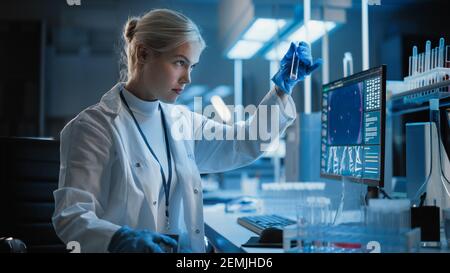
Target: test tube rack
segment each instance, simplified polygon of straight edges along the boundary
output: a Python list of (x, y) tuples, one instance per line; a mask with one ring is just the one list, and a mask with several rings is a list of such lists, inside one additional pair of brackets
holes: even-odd
[[(450, 76), (450, 46), (445, 46), (445, 42), (444, 38), (441, 38), (438, 47), (431, 49), (431, 41), (426, 41), (425, 52), (419, 54), (417, 46), (414, 46), (412, 54), (409, 58), (409, 75), (403, 79), (407, 85), (409, 90), (420, 88), (449, 80)], [(448, 87), (447, 90), (441, 90), (444, 91), (448, 91)]]

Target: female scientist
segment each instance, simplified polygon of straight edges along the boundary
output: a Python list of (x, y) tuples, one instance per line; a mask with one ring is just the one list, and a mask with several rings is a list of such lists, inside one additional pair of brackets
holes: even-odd
[[(306, 43), (293, 44), (281, 62), (281, 68), (272, 79), (276, 86), (263, 99), (254, 115), (247, 122), (228, 125), (216, 122), (173, 103), (191, 81), (190, 73), (198, 62), (205, 45), (198, 28), (190, 19), (177, 12), (165, 9), (157, 9), (149, 12), (142, 17), (129, 19), (124, 28), (126, 49), (128, 80), (115, 86), (103, 95), (99, 103), (84, 110), (64, 127), (61, 133), (59, 188), (54, 192), (55, 210), (52, 220), (57, 234), (65, 244), (71, 241), (79, 242), (81, 252), (164, 252), (168, 248), (178, 246), (184, 251), (205, 252), (202, 189), (200, 173), (223, 172), (250, 164), (263, 154), (262, 141), (258, 139), (210, 140), (197, 136), (207, 129), (220, 129), (226, 134), (243, 130), (248, 134), (262, 106), (275, 106), (279, 108), (279, 115), (267, 114), (259, 123), (276, 118), (279, 124), (278, 136), (292, 123), (296, 115), (295, 105), (290, 95), (292, 87), (319, 66), (319, 62), (313, 63), (309, 47)], [(290, 79), (291, 61), (294, 54), (298, 57), (298, 79)], [(180, 138), (180, 126), (189, 130), (182, 130)]]

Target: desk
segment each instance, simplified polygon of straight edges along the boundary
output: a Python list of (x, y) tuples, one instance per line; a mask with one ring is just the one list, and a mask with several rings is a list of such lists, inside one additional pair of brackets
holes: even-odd
[[(222, 252), (230, 252), (235, 253), (239, 252), (256, 253), (284, 253), (283, 249), (279, 248), (249, 248), (241, 247), (241, 245), (247, 242), (250, 237), (258, 235), (245, 228), (237, 223), (237, 218), (241, 216), (248, 216), (248, 213), (236, 213), (230, 214), (225, 212), (223, 203), (211, 206), (205, 206), (204, 211), (205, 227), (206, 235), (210, 240), (214, 246)], [(421, 248), (420, 252), (425, 253), (450, 253), (450, 250), (447, 245), (445, 238), (445, 234), (441, 230), (441, 240), (442, 248)]]
[(214, 246), (219, 248), (225, 252), (237, 252), (260, 253), (283, 253), (283, 249), (279, 248), (249, 248), (241, 247), (241, 245), (247, 242), (250, 237), (258, 235), (237, 223), (237, 218), (241, 216), (248, 216), (248, 213), (234, 213), (230, 214), (225, 212), (223, 203), (212, 206), (205, 206), (204, 211), (206, 236), (211, 240)]

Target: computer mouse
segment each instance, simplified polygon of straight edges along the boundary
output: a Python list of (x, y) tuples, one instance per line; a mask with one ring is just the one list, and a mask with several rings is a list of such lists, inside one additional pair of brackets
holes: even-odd
[(276, 243), (282, 243), (283, 237), (283, 233), (282, 229), (274, 227), (270, 227), (263, 230), (260, 235), (259, 243), (273, 244)]

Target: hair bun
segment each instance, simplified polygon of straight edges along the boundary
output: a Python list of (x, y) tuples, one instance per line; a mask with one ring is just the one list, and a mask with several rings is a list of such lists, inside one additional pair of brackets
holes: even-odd
[(138, 19), (134, 18), (129, 20), (128, 21), (125, 27), (124, 37), (127, 42), (130, 43), (131, 43), (132, 40), (136, 31), (136, 27), (138, 22)]

